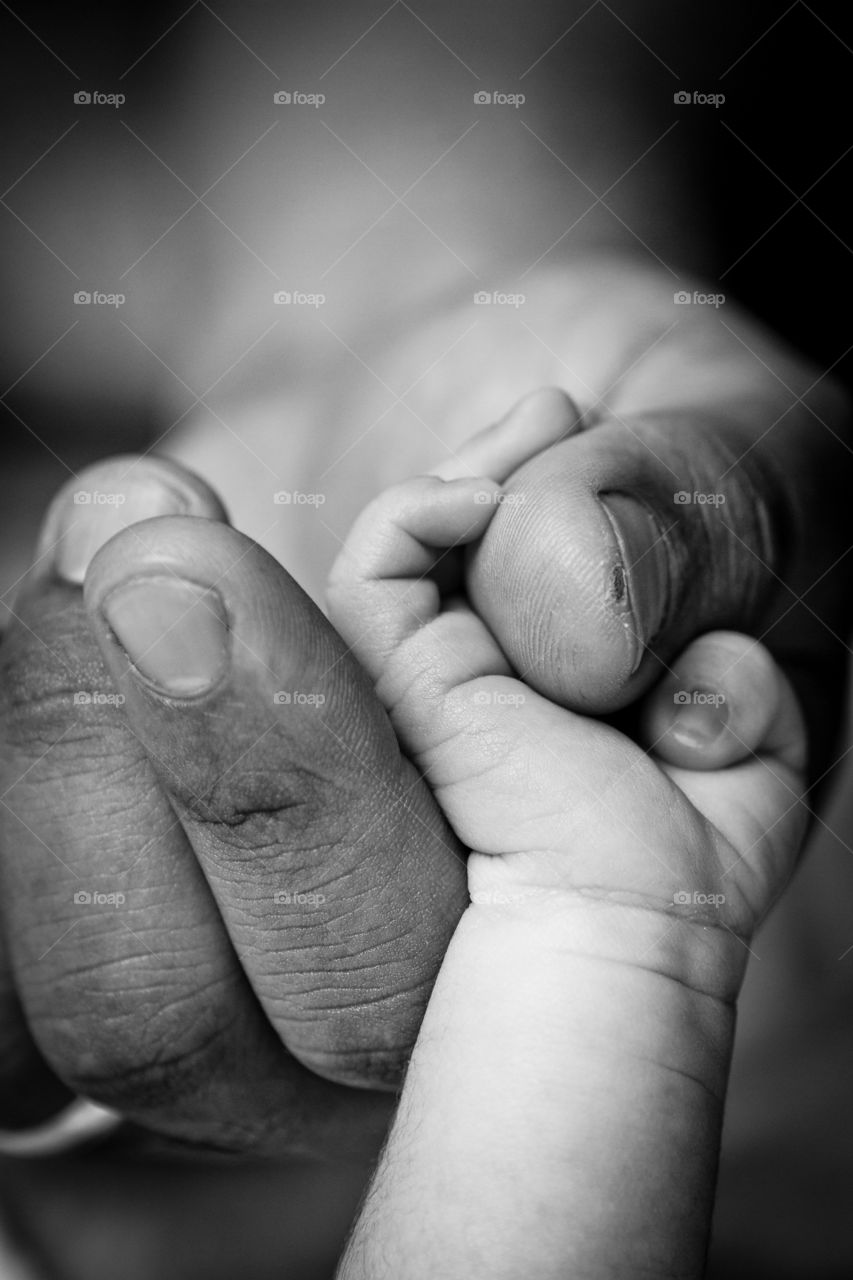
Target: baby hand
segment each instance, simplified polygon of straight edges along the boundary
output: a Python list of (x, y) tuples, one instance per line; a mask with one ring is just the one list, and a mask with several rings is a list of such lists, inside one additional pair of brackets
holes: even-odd
[[(514, 673), (489, 629), (465, 597), (465, 550), (481, 538), (502, 501), (524, 508), (520, 524), (542, 543), (549, 514), (524, 487), (524, 474), (502, 489), (500, 485), (526, 461), (573, 428), (552, 411), (531, 429), (529, 408), (471, 439), (443, 475), (420, 476), (386, 491), (360, 515), (330, 577), (329, 604), (334, 623), (373, 678), (402, 744), (424, 775), (461, 840), (470, 848), (469, 887), (475, 911), (571, 913), (572, 935), (594, 948), (600, 944), (587, 924), (618, 908), (619, 927), (607, 931), (607, 945), (618, 959), (667, 971), (687, 964), (681, 979), (729, 999), (741, 982), (747, 941), (792, 872), (804, 825), (804, 733), (794, 694), (761, 644), (736, 633), (714, 632), (692, 643), (644, 703), (639, 723), (645, 749), (610, 723), (581, 716), (535, 692), (529, 683), (559, 687), (559, 671)], [(545, 653), (565, 653), (565, 634), (551, 636), (554, 616), (531, 574), (529, 625), (542, 629)], [(608, 565), (589, 563), (589, 575), (609, 590)], [(681, 946), (685, 929), (702, 942)], [(478, 600), (489, 586), (478, 579)]]

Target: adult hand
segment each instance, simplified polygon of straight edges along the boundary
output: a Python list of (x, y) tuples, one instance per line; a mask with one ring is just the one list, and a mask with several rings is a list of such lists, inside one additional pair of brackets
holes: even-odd
[[(348, 1154), (376, 1145), (390, 1109), (388, 1091), (399, 1079), (441, 957), (466, 900), (462, 853), (397, 742), (367, 680), (318, 610), (276, 562), (226, 523), (219, 501), (201, 482), (171, 463), (124, 458), (96, 466), (64, 488), (48, 512), (38, 556), (2, 646), (2, 928), (11, 963), (1, 1024), (18, 1052), (3, 1057), (4, 1120), (26, 1124), (57, 1106), (64, 1085), (164, 1134), (220, 1148)], [(156, 516), (113, 537), (89, 567), (85, 605), (81, 583), (91, 556), (125, 521)], [(15, 1109), (18, 1090), (29, 1081), (28, 1105)]]

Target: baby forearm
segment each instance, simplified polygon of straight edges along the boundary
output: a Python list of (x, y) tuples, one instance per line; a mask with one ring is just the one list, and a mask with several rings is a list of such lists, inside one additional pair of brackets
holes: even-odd
[[(700, 1277), (703, 1269), (734, 1020), (732, 1007), (656, 971), (618, 959), (622, 946), (585, 946), (586, 922), (574, 911), (516, 913), (474, 906), (464, 917), (449, 950), (418, 1041), (394, 1129), (341, 1270), (341, 1280), (435, 1277), (616, 1277)], [(606, 931), (635, 930), (637, 915), (616, 907), (604, 922)], [(663, 919), (652, 923), (655, 938), (668, 927)], [(603, 922), (596, 906), (594, 930)]]

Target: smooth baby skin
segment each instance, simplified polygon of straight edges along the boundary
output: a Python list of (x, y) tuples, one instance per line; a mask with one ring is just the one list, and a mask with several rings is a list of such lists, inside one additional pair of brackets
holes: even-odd
[[(790, 874), (806, 811), (799, 802), (806, 756), (800, 716), (792, 691), (760, 644), (736, 633), (713, 633), (694, 642), (648, 699), (643, 713), (647, 752), (605, 722), (579, 716), (531, 689), (529, 683), (555, 683), (555, 672), (543, 664), (519, 679), (490, 631), (460, 591), (462, 550), (482, 538), (501, 503), (500, 478), (526, 458), (530, 435), (510, 414), (503, 424), (477, 437), (459, 456), (458, 471), (469, 463), (482, 473), (468, 478), (419, 477), (386, 491), (360, 516), (329, 580), (330, 615), (372, 677), (401, 742), (427, 779), (460, 840), (473, 851), (467, 867), (474, 904), (510, 904), (556, 892), (621, 901), (639, 908), (721, 924), (738, 954), (737, 938), (750, 936), (765, 909)], [(550, 653), (547, 613), (533, 614), (540, 600), (535, 572), (529, 577), (530, 612)], [(553, 518), (548, 504), (537, 508), (534, 493), (525, 515), (530, 528)], [(730, 765), (709, 792), (703, 770)], [(507, 444), (514, 440), (518, 456), (507, 458)], [(686, 732), (682, 708), (689, 704)]]
[[(516, 677), (489, 630), (462, 594), (460, 552), (483, 535), (497, 507), (513, 438), (521, 460), (530, 441), (511, 416), (460, 453), (458, 470), (481, 470), (481, 476), (419, 477), (387, 491), (364, 511), (332, 573), (329, 596), (333, 618), (366, 665), (407, 751), (425, 772), (459, 837), (473, 849), (468, 866), (472, 903), (455, 933), (428, 1008), (390, 1137), (338, 1273), (341, 1280), (474, 1278), (659, 1276), (698, 1280), (704, 1269), (737, 998), (754, 930), (790, 877), (805, 827), (805, 739), (802, 719), (789, 683), (760, 644), (738, 633), (711, 633), (693, 642), (644, 703), (643, 748), (612, 726), (552, 703)], [(535, 537), (546, 541), (553, 510), (532, 498), (525, 514)], [(556, 653), (546, 617), (537, 617), (545, 653)], [(531, 573), (530, 606), (542, 597)], [(548, 668), (535, 672), (539, 682), (556, 679)]]

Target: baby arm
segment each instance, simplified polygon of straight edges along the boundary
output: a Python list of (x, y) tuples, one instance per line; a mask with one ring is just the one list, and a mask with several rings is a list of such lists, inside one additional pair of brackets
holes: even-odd
[[(512, 420), (466, 446), (455, 477), (422, 477), (382, 495), (360, 518), (333, 575), (330, 597), (334, 620), (373, 677), (405, 747), (428, 778), (449, 819), (469, 848), (470, 906), (451, 943), (412, 1059), (398, 1118), (344, 1261), (343, 1277), (700, 1276), (703, 1268), (737, 995), (752, 931), (790, 874), (802, 830), (803, 735), (793, 696), (764, 649), (746, 638), (719, 632), (694, 643), (652, 696), (645, 714), (648, 753), (607, 724), (585, 719), (539, 696), (514, 676), (486, 627), (453, 588), (463, 586), (459, 548), (481, 537), (496, 506), (499, 484), (524, 458), (511, 458)], [(729, 712), (722, 742), (696, 751), (692, 769), (666, 762), (673, 690), (694, 694), (699, 688)], [(530, 439), (517, 441), (519, 456), (530, 452)]]

